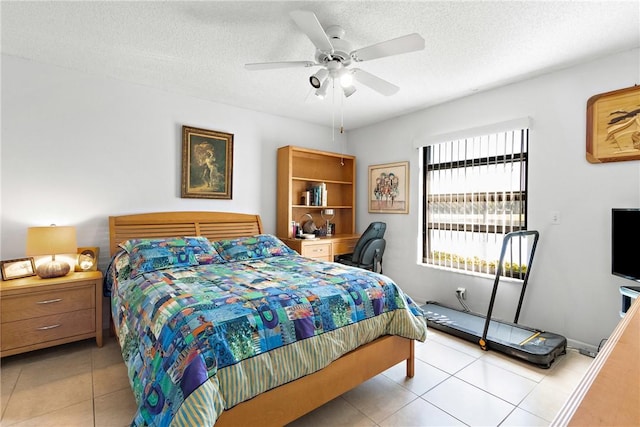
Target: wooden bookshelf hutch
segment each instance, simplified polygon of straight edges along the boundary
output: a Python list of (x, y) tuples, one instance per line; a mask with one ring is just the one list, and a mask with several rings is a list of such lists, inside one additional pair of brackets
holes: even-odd
[[(318, 259), (332, 261), (336, 255), (352, 252), (359, 237), (355, 232), (355, 199), (356, 177), (356, 160), (354, 156), (292, 146), (278, 148), (277, 187), (277, 220), (276, 233), (285, 243), (303, 255)], [(335, 223), (335, 231), (332, 236), (314, 240), (296, 239), (293, 233), (292, 222), (304, 223), (308, 218), (304, 215), (310, 214), (318, 228), (327, 224), (321, 214), (324, 209), (333, 209), (334, 215), (330, 222)], [(315, 206), (304, 204), (301, 196), (312, 187), (324, 183), (327, 190), (327, 200), (325, 206)]]

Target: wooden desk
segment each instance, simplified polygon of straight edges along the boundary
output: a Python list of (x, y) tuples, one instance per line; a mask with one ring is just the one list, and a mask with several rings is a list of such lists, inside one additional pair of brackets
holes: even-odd
[(613, 332), (579, 384), (551, 424), (553, 426), (640, 426), (640, 299), (637, 298)]
[(323, 261), (333, 261), (335, 256), (353, 252), (353, 250), (360, 236), (357, 234), (340, 234), (328, 237), (322, 237), (315, 239), (302, 239), (280, 238), (283, 242), (303, 256)]

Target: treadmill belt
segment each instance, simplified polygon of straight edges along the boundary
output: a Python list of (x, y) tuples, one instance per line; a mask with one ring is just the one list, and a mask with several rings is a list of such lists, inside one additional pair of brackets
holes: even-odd
[[(425, 315), (429, 321), (454, 328), (480, 338), (483, 334), (485, 323), (485, 318), (468, 312), (464, 312), (433, 304), (428, 304), (422, 307), (425, 311)], [(539, 332), (521, 328), (514, 325), (505, 324), (491, 319), (487, 335), (487, 339), (493, 341), (506, 342), (521, 345), (535, 338)]]
[[(538, 330), (524, 326), (491, 319), (486, 339), (486, 347), (481, 346), (484, 350), (493, 349), (509, 355), (535, 364), (543, 368), (549, 368), (551, 364), (558, 356), (566, 353), (566, 340), (563, 336), (549, 332)], [(462, 312), (451, 307), (443, 306), (435, 302), (430, 302), (422, 306), (427, 323), (431, 327), (438, 329), (480, 345), (480, 339), (484, 331), (485, 317), (481, 315), (469, 312)]]

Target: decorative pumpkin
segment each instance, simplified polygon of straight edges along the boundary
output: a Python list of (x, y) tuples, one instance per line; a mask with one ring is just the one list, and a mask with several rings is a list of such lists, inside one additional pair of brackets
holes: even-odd
[(48, 278), (52, 278), (64, 276), (69, 273), (70, 269), (69, 263), (52, 260), (52, 261), (44, 263), (38, 266), (36, 270), (39, 277), (44, 279)]

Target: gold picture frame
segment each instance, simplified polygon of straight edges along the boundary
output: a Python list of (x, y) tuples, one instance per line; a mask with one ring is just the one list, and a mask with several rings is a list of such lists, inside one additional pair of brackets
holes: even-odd
[(599, 163), (632, 160), (640, 160), (640, 86), (635, 86), (591, 96), (587, 102), (586, 157), (590, 163)]
[(9, 280), (32, 276), (36, 275), (36, 270), (34, 260), (31, 256), (26, 258), (22, 258), (2, 261), (0, 261), (0, 267), (2, 278), (2, 280)]
[(409, 161), (400, 162), (376, 165), (369, 166), (368, 175), (368, 211), (371, 213), (390, 213), (407, 214), (409, 211)]
[(77, 247), (77, 256), (76, 263), (74, 267), (74, 271), (78, 272), (89, 271), (97, 271), (98, 264), (99, 258), (99, 247)]
[(233, 155), (233, 134), (191, 127), (183, 125), (181, 198), (232, 199)]

